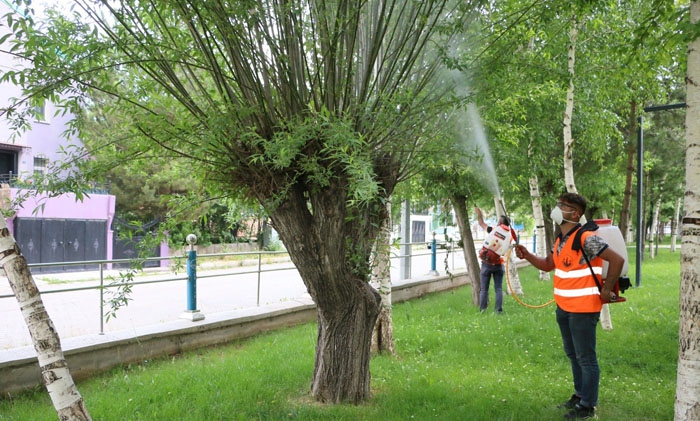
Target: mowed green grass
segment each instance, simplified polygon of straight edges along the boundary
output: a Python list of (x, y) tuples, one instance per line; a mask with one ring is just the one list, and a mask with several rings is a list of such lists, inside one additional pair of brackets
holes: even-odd
[[(507, 296), (504, 306), (505, 314), (481, 313), (471, 303), (471, 287), (438, 293), (396, 305), (393, 310), (396, 356), (375, 356), (372, 362), (372, 399), (361, 405), (323, 405), (315, 402), (308, 393), (313, 371), (316, 325), (312, 323), (182, 355), (123, 367), (77, 384), (94, 420), (552, 420), (562, 419), (564, 411), (555, 407), (572, 394), (570, 364), (563, 353), (552, 305), (539, 309), (526, 308)], [(611, 305), (613, 330), (599, 328), (598, 350), (601, 373), (600, 401), (597, 413), (600, 420), (671, 420), (673, 416), (678, 340), (678, 310), (681, 255), (662, 248), (656, 260), (646, 259), (642, 267), (642, 286), (626, 291), (627, 302)], [(0, 403), (0, 420), (51, 420), (58, 419), (44, 388)], [(551, 282), (538, 281), (535, 269), (526, 267), (519, 272), (524, 292), (523, 302), (537, 306), (551, 299)], [(631, 249), (631, 278), (634, 284), (634, 255)]]

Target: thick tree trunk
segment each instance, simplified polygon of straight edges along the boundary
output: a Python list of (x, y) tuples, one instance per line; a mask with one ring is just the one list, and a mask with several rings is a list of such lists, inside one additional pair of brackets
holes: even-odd
[[(700, 272), (697, 262), (700, 257), (700, 39), (697, 38), (688, 45), (688, 59), (686, 83), (687, 87), (686, 136), (686, 185), (684, 209), (682, 224), (680, 314), (679, 323), (679, 351), (674, 420), (700, 420), (700, 330), (697, 325), (700, 314)], [(700, 20), (700, 1), (693, 0), (690, 9), (690, 20), (695, 26)]]
[(0, 217), (0, 261), (24, 317), (37, 354), (39, 365), (49, 394), (60, 420), (87, 420), (91, 419), (83, 400), (75, 385), (63, 354), (58, 334), (45, 308), (38, 289), (29, 269), (25, 258), (21, 254), (14, 238), (8, 228), (4, 217)]
[(473, 305), (478, 306), (479, 302), (480, 284), (479, 279), (480, 267), (477, 258), (476, 250), (470, 226), (467, 208), (467, 200), (466, 196), (460, 195), (456, 195), (450, 198), (455, 212), (458, 225), (460, 230), (463, 246), (463, 253), (467, 269), (467, 275), (472, 288), (472, 299)]
[(309, 197), (303, 188), (289, 190), (283, 202), (269, 210), (273, 223), (299, 272), (311, 297), (317, 306), (318, 335), (311, 393), (318, 401), (328, 403), (360, 403), (370, 398), (370, 348), (373, 329), (380, 310), (381, 299), (379, 294), (370, 284), (370, 255), (382, 222), (386, 217), (384, 206), (376, 202), (366, 208), (377, 209), (377, 212), (349, 216), (342, 180), (324, 190), (315, 192)]
[(375, 290), (366, 282), (352, 282), (352, 288), (357, 290), (353, 298), (339, 308), (326, 309), (319, 305), (318, 316), (318, 334), (315, 357), (315, 363), (311, 393), (319, 402), (334, 403), (349, 403), (358, 404), (370, 398), (370, 349), (372, 332), (379, 312), (379, 297)]
[[(393, 335), (392, 308), (392, 286), (390, 270), (391, 236), (391, 230), (392, 222), (390, 217), (383, 222), (381, 230), (374, 248), (372, 270), (371, 284), (379, 293), (381, 297), (381, 307), (379, 316), (375, 324), (372, 336), (371, 349), (372, 353), (389, 353), (393, 355), (395, 352), (395, 345)], [(391, 202), (387, 202), (387, 214), (391, 216)]]

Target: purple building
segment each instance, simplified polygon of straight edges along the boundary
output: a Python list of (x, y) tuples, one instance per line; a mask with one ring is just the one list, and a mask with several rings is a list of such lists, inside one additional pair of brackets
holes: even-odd
[[(107, 194), (91, 194), (82, 201), (76, 201), (74, 195), (66, 194), (57, 198), (31, 197), (20, 207), (15, 209), (15, 215), (7, 220), (8, 224), (29, 263), (44, 263), (112, 259), (114, 239), (111, 227), (115, 210), (115, 196)], [(18, 195), (17, 180), (28, 181), (38, 174), (46, 172), (51, 164), (62, 159), (60, 149), (70, 144), (80, 145), (79, 139), (66, 139), (63, 135), (72, 116), (68, 115), (62, 116), (56, 113), (57, 109), (51, 102), (26, 104), (36, 109), (36, 117), (31, 123), (29, 131), (15, 131), (7, 120), (4, 111), (22, 97), (21, 87), (6, 83), (0, 85), (0, 187), (2, 200), (13, 199)], [(0, 74), (21, 67), (22, 63), (8, 54), (0, 53)], [(7, 0), (0, 0), (0, 17), (12, 11)], [(0, 26), (0, 37), (7, 33), (7, 26)]]

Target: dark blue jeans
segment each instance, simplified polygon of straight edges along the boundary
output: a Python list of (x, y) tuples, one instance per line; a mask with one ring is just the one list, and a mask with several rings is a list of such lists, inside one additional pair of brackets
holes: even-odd
[(556, 317), (562, 337), (564, 350), (571, 363), (575, 393), (581, 397), (581, 404), (590, 407), (598, 406), (598, 399), (600, 372), (596, 352), (596, 329), (601, 313), (571, 313), (556, 307)]
[(491, 276), (493, 276), (495, 295), (495, 312), (502, 312), (503, 294), (502, 286), (503, 282), (504, 270), (504, 265), (491, 265), (482, 261), (481, 265), (480, 278), (480, 286), (481, 286), (479, 299), (480, 309), (482, 311), (486, 310), (488, 306), (488, 295)]

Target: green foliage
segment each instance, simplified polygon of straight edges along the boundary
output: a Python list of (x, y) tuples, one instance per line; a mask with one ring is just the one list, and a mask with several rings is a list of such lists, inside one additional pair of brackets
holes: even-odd
[[(684, 5), (671, 2), (558, 2), (534, 3), (527, 1), (512, 0), (493, 3), (480, 17), (479, 25), (466, 32), (461, 67), (465, 69), (485, 125), (491, 153), (501, 165), (496, 168), (503, 195), (525, 211), (529, 205), (528, 177), (537, 176), (543, 198), (555, 196), (563, 191), (563, 161), (562, 122), (568, 78), (567, 65), (568, 33), (574, 18), (583, 22), (576, 47), (573, 129), (576, 183), (578, 190), (601, 210), (613, 214), (621, 207), (628, 166), (626, 160), (629, 142), (634, 142), (633, 107), (652, 102), (664, 103), (667, 95), (675, 89), (674, 75), (684, 74), (684, 43), (679, 43), (677, 22), (687, 18)], [(640, 38), (630, 40), (629, 33), (636, 33)], [(642, 49), (637, 43), (639, 39), (644, 39)]]
[(105, 321), (108, 322), (113, 318), (117, 318), (119, 308), (126, 307), (133, 300), (130, 296), (133, 288), (133, 283), (137, 270), (135, 269), (131, 269), (120, 273), (119, 276), (112, 276), (108, 278), (109, 282), (108, 286), (105, 290), (104, 304), (106, 304), (107, 308), (105, 312)]

